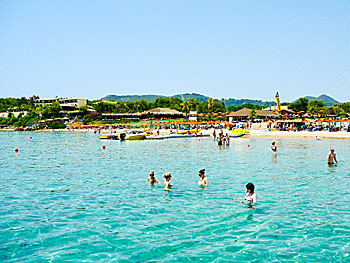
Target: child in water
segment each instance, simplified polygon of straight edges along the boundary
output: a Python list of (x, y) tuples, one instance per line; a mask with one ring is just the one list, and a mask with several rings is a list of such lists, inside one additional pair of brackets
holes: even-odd
[(171, 177), (172, 177), (170, 172), (169, 172), (165, 174), (164, 175), (165, 180), (164, 185), (164, 190), (171, 191), (171, 189), (169, 189), (173, 186), (170, 184)]

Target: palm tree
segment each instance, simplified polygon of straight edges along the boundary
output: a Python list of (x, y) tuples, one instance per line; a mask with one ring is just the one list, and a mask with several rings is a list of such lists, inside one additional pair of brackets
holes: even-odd
[(186, 119), (188, 114), (189, 105), (188, 100), (187, 102), (186, 100), (182, 102), (180, 106), (181, 106), (183, 111), (185, 111), (186, 115)]
[(252, 109), (249, 114), (249, 119), (254, 119), (257, 115), (256, 111), (254, 110), (256, 109)]
[(207, 100), (209, 113), (211, 113), (212, 112), (214, 100), (211, 98), (210, 98)]

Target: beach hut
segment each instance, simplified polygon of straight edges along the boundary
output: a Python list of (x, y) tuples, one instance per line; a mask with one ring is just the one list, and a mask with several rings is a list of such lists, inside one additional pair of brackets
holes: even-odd
[[(248, 119), (252, 110), (253, 109), (244, 108), (235, 112), (231, 112), (227, 115), (225, 116), (229, 119), (231, 117), (234, 119)], [(268, 111), (260, 110), (255, 110), (257, 119), (258, 118), (265, 118), (271, 115), (272, 114)]]
[(174, 109), (166, 108), (153, 108), (155, 109), (148, 110), (141, 113), (142, 116), (145, 117), (150, 117), (162, 119), (177, 118), (182, 118), (186, 115), (185, 114), (181, 112)]

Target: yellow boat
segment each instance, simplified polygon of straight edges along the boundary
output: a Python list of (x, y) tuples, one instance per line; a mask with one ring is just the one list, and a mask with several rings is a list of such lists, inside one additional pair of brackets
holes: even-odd
[(238, 128), (240, 129), (234, 129), (231, 133), (227, 134), (231, 137), (240, 137), (244, 136), (249, 135), (250, 131), (248, 129), (244, 129)]
[(144, 134), (126, 134), (125, 140), (141, 140), (145, 139), (146, 135)]
[(119, 134), (103, 134), (105, 135), (100, 135), (100, 139), (111, 140), (118, 140), (119, 138)]
[[(123, 140), (141, 140), (145, 139), (146, 135), (142, 133), (143, 134), (125, 134), (125, 138), (124, 136)], [(109, 140), (120, 140), (120, 134), (105, 134), (100, 136), (100, 139)]]
[(186, 134), (191, 133), (189, 134), (198, 133), (202, 130), (200, 129), (192, 129), (190, 130), (180, 130), (179, 129), (178, 134)]

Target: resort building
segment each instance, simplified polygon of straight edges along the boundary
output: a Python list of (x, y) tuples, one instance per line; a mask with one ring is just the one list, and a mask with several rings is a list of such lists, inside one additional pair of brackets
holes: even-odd
[(50, 105), (56, 101), (59, 101), (59, 98), (57, 97), (53, 98), (45, 98), (35, 99), (34, 101), (34, 105), (37, 106), (45, 106)]
[(34, 105), (37, 106), (45, 106), (50, 105), (56, 101), (58, 101), (59, 102), (61, 107), (66, 108), (79, 108), (79, 107), (87, 105), (87, 99), (77, 97), (73, 98), (61, 98), (55, 97), (53, 98), (42, 98), (34, 100)]

